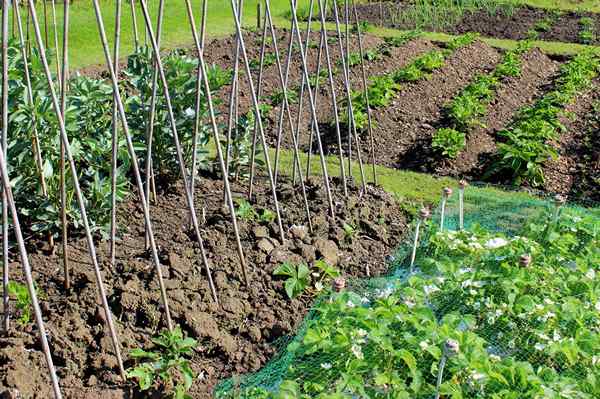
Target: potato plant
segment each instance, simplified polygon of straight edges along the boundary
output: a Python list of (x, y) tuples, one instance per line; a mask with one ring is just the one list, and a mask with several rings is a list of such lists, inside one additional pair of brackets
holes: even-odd
[(512, 125), (498, 134), (505, 140), (498, 145), (498, 159), (487, 174), (498, 173), (507, 173), (516, 185), (526, 182), (534, 186), (538, 186), (544, 183), (543, 165), (550, 159), (556, 158), (558, 154), (552, 143), (556, 140), (565, 128), (560, 119), (565, 113), (565, 106), (571, 102), (577, 94), (590, 87), (593, 78), (599, 74), (600, 60), (591, 52), (582, 52), (561, 67), (560, 74), (555, 83), (555, 88), (534, 104), (521, 110)]

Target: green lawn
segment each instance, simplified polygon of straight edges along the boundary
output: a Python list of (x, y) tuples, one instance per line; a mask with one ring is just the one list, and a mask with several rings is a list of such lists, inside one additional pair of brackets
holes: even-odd
[(600, 12), (600, 2), (596, 0), (520, 0), (522, 4), (532, 5), (530, 6), (552, 9), (556, 9), (577, 11), (581, 11)]
[[(93, 7), (89, 1), (76, 1), (70, 7), (70, 61), (72, 69), (104, 62)], [(161, 47), (170, 48), (191, 45), (193, 42), (185, 8), (183, 2), (173, 3), (166, 1), (165, 16)], [(208, 14), (207, 33), (209, 37), (218, 37), (233, 33), (235, 29), (229, 0), (210, 0), (208, 8)], [(121, 54), (128, 54), (133, 50), (134, 46), (133, 26), (129, 1), (123, 0), (122, 32), (121, 41), (122, 45)], [(101, 7), (108, 36), (112, 39), (114, 35), (115, 10), (114, 1), (101, 1)], [(283, 23), (290, 25), (282, 16), (289, 7), (289, 0), (270, 0), (275, 24)], [(244, 26), (256, 26), (256, 8), (257, 0), (245, 0), (243, 22)], [(56, 5), (59, 34), (59, 42), (62, 42), (62, 24), (63, 16), (62, 5)], [(138, 30), (143, 43), (143, 19), (139, 4), (136, 0)], [(148, 0), (151, 16), (156, 19), (158, 7), (158, 0)], [(193, 1), (195, 18), (200, 21), (200, 1)], [(38, 19), (43, 23), (43, 7), (41, 2), (37, 2)], [(52, 28), (50, 24), (49, 33), (50, 47), (54, 47)], [(49, 24), (51, 20), (51, 7), (48, 1), (47, 10)], [(25, 12), (21, 11), (24, 27), (25, 25)], [(308, 0), (300, 0), (301, 5)]]

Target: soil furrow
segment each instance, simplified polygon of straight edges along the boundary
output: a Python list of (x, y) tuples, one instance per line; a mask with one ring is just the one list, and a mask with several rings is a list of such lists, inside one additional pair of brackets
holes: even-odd
[(532, 49), (522, 56), (521, 76), (507, 78), (502, 81), (493, 100), (487, 106), (487, 113), (482, 121), (483, 125), (470, 131), (467, 135), (466, 147), (455, 160), (444, 160), (434, 169), (438, 174), (458, 176), (464, 175), (481, 176), (484, 172), (490, 157), (496, 150), (496, 133), (510, 125), (510, 122), (522, 107), (532, 104), (534, 100), (542, 95), (544, 90), (558, 70), (560, 64), (552, 60), (538, 49)]
[(481, 42), (476, 42), (471, 45), (458, 50), (447, 59), (445, 65), (440, 69), (432, 73), (427, 79), (412, 83), (405, 83), (390, 107), (383, 112), (378, 112), (375, 116), (376, 128), (374, 133), (376, 144), (376, 156), (379, 163), (390, 166), (405, 167), (416, 169), (429, 169), (428, 162), (423, 146), (430, 147), (431, 137), (442, 117), (442, 107), (457, 94), (460, 90), (470, 83), (475, 75), (489, 72), (500, 59), (500, 52)]

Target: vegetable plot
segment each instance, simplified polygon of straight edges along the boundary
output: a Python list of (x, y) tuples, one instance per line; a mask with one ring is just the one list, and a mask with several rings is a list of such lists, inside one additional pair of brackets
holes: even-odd
[(599, 237), (600, 227), (597, 219), (567, 215), (557, 217), (558, 209), (526, 225), (519, 234), (511, 237), (475, 227), (472, 231), (440, 231), (430, 226), (426, 245), (419, 249), (416, 274), (379, 282), (378, 288), (366, 293), (342, 292), (318, 304), (301, 337), (290, 344), (284, 358), (289, 366), (281, 372), (283, 382), (274, 390), (257, 387), (248, 390), (241, 396), (247, 398), (433, 398), (597, 398), (600, 394), (600, 366), (598, 354), (600, 350), (600, 292), (596, 278), (600, 255)]

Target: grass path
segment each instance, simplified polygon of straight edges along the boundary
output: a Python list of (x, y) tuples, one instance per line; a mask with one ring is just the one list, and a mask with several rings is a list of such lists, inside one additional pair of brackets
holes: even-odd
[[(76, 68), (103, 63), (104, 60), (93, 8), (90, 1), (77, 1), (70, 6), (70, 32), (69, 36), (70, 62), (72, 68)], [(193, 43), (186, 12), (183, 2), (176, 3), (167, 1), (166, 3), (161, 48), (171, 48), (187, 46)], [(229, 0), (209, 0), (207, 26), (207, 36), (212, 38), (224, 36), (233, 33), (235, 29)], [(122, 19), (121, 54), (128, 54), (132, 52), (134, 47), (134, 38), (130, 4), (128, 0), (123, 0)], [(114, 35), (115, 11), (115, 1), (100, 1), (107, 34), (110, 39), (112, 49), (112, 39)], [(289, 0), (271, 0), (271, 6), (275, 25), (289, 26), (289, 22), (283, 18), (284, 11), (289, 8)], [(256, 25), (257, 0), (244, 0), (243, 24), (248, 27)], [(59, 36), (59, 43), (62, 43), (63, 9), (61, 1), (56, 7)], [(144, 37), (142, 12), (136, 0), (137, 22), (139, 34), (142, 42)], [(158, 0), (147, 0), (151, 16), (155, 21), (158, 11)], [(39, 21), (43, 25), (44, 15), (42, 2), (37, 2), (36, 8)], [(193, 1), (194, 13), (199, 25), (201, 0)], [(49, 24), (49, 47), (54, 49), (53, 31)], [(52, 20), (51, 3), (47, 2), (48, 23)], [(21, 12), (25, 30), (26, 13), (23, 8)], [(299, 0), (301, 6), (308, 0)], [(44, 35), (44, 30), (42, 25), (42, 35)]]

